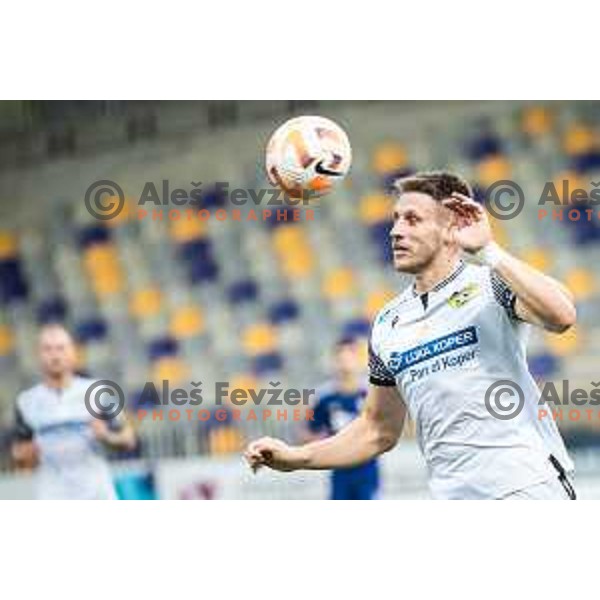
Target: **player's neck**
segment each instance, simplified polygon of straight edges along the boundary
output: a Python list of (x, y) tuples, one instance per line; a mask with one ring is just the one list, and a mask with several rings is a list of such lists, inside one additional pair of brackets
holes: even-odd
[(428, 292), (438, 284), (447, 278), (455, 271), (461, 260), (460, 254), (451, 254), (453, 255), (441, 256), (436, 259), (425, 269), (421, 272), (415, 275), (415, 279), (414, 288), (417, 294), (423, 294)]
[(73, 378), (73, 374), (69, 372), (67, 372), (57, 375), (46, 374), (44, 377), (44, 384), (48, 387), (53, 389), (57, 389), (61, 390), (67, 387), (71, 384)]

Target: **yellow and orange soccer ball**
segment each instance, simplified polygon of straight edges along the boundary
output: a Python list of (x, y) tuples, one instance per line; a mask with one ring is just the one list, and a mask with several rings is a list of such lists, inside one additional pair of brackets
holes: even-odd
[(319, 116), (301, 116), (289, 120), (279, 127), (272, 135), (268, 143), (266, 153), (266, 171), (270, 184), (279, 187), (292, 198), (299, 198), (309, 194), (311, 198), (323, 196), (331, 192), (344, 178), (348, 172), (352, 159), (352, 150), (348, 137), (343, 129), (333, 121)]

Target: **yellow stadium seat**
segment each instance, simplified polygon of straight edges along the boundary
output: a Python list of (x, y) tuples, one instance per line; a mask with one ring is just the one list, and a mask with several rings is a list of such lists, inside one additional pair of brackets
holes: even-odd
[(326, 276), (323, 285), (323, 295), (331, 300), (349, 296), (355, 291), (355, 279), (352, 270), (347, 268), (340, 268), (334, 270)]
[(586, 299), (593, 295), (596, 290), (596, 283), (594, 275), (592, 272), (584, 268), (574, 268), (565, 276), (565, 284), (573, 293), (576, 299)]
[(361, 199), (359, 207), (359, 216), (361, 221), (367, 224), (375, 224), (384, 221), (389, 220), (391, 217), (393, 202), (392, 198), (383, 194), (371, 194)]
[(526, 109), (522, 116), (522, 130), (527, 134), (533, 137), (537, 137), (546, 134), (551, 130), (553, 123), (552, 115), (548, 109), (544, 107), (539, 106)]
[(164, 357), (154, 362), (152, 372), (153, 381), (156, 382), (168, 381), (174, 384), (177, 383), (181, 383), (188, 378), (189, 371), (187, 365), (183, 360), (177, 357)]
[[(137, 207), (135, 200), (126, 196), (123, 207), (120, 212), (103, 222), (110, 227), (116, 227), (121, 225), (135, 216)], [(118, 197), (110, 198), (110, 201), (118, 202)], [(108, 205), (108, 199), (105, 204)]]
[(102, 244), (92, 246), (85, 250), (83, 257), (83, 261), (85, 269), (90, 277), (91, 285), (95, 292), (100, 297), (106, 297), (122, 291), (124, 283), (123, 273), (122, 273), (116, 249), (112, 244)]
[(369, 319), (373, 319), (379, 310), (394, 297), (395, 293), (391, 290), (381, 289), (370, 293), (366, 301), (364, 310), (365, 316)]
[(8, 326), (4, 325), (0, 325), (0, 356), (6, 356), (10, 355), (14, 347), (14, 336), (11, 330)]
[(301, 279), (309, 276), (314, 271), (314, 254), (309, 250), (291, 253), (283, 257), (281, 261), (281, 267), (284, 274), (290, 279), (295, 278)]
[(175, 337), (183, 339), (202, 334), (205, 329), (205, 321), (204, 316), (201, 310), (194, 306), (186, 306), (176, 310), (171, 319), (170, 330)]
[(304, 246), (308, 244), (307, 236), (303, 228), (297, 225), (283, 225), (276, 228), (273, 234), (273, 241), (275, 248), (279, 254), (284, 254), (301, 245)]
[(383, 175), (394, 172), (407, 166), (407, 153), (404, 147), (396, 143), (384, 143), (375, 150), (372, 161), (373, 168), (376, 173)]
[(552, 258), (549, 251), (539, 248), (533, 248), (526, 251), (521, 255), (521, 259), (532, 267), (544, 272), (548, 271), (552, 265)]
[(563, 141), (563, 148), (568, 155), (578, 155), (592, 150), (596, 145), (596, 136), (592, 130), (580, 124), (574, 124), (565, 133)]
[(274, 349), (276, 345), (276, 334), (274, 328), (268, 324), (256, 324), (247, 328), (243, 335), (243, 345), (247, 354), (254, 356), (268, 353)]
[(209, 450), (212, 455), (219, 455), (237, 453), (243, 448), (244, 443), (244, 439), (240, 431), (233, 426), (229, 425), (211, 429), (209, 436)]
[(5, 260), (13, 258), (17, 255), (18, 251), (18, 244), (16, 236), (9, 232), (0, 232), (0, 260)]
[(480, 183), (485, 187), (490, 185), (497, 181), (501, 180), (510, 179), (512, 170), (509, 161), (503, 156), (497, 155), (486, 158), (477, 165), (477, 177)]
[(133, 294), (130, 301), (129, 308), (132, 315), (139, 319), (142, 319), (154, 316), (160, 312), (162, 304), (162, 295), (159, 289), (153, 288), (147, 288), (138, 291)]
[(169, 231), (172, 239), (179, 243), (183, 243), (202, 238), (206, 236), (207, 228), (207, 221), (203, 221), (197, 218), (192, 218), (188, 219), (184, 211), (182, 211), (182, 218), (178, 220), (174, 220), (170, 222), (170, 227)]
[(566, 356), (574, 353), (580, 346), (581, 342), (579, 334), (576, 327), (572, 327), (563, 334), (546, 333), (546, 342), (550, 350), (559, 356)]

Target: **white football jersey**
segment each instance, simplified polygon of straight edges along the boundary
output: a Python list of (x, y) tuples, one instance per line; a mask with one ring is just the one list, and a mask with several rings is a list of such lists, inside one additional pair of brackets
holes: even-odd
[(99, 443), (95, 438), (91, 428), (93, 417), (86, 408), (84, 400), (86, 391), (95, 380), (75, 376), (69, 386), (61, 390), (53, 389), (41, 383), (19, 394), (16, 409), (16, 436), (21, 439), (32, 439), (39, 448), (40, 464), (36, 474), (38, 499), (115, 499), (115, 494), (110, 470)]
[[(397, 386), (416, 425), (418, 441), (429, 471), (429, 487), (434, 498), (453, 499), (501, 498), (516, 491), (557, 477), (557, 472), (549, 458), (553, 455), (569, 474), (573, 467), (555, 422), (538, 418), (540, 392), (528, 369), (525, 346), (529, 325), (519, 320), (514, 310), (515, 295), (499, 276), (486, 267), (460, 261), (453, 273), (426, 294), (417, 295), (412, 285), (385, 306), (377, 315), (372, 328), (369, 352), (370, 379), (372, 384)], [(492, 415), (485, 404), (486, 390), (500, 380), (511, 380), (523, 390), (524, 402), (522, 410), (512, 418), (503, 420)], [(510, 401), (496, 392), (489, 395), (490, 406), (506, 406)]]

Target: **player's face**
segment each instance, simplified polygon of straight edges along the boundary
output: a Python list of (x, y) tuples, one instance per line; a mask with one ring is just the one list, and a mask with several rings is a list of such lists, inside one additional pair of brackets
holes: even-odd
[(354, 343), (347, 344), (342, 344), (336, 348), (335, 359), (335, 369), (338, 375), (342, 377), (356, 374), (360, 369), (360, 359), (358, 345)]
[(392, 246), (394, 267), (397, 271), (414, 274), (419, 272), (429, 265), (442, 248), (445, 240), (449, 239), (450, 221), (448, 210), (426, 194), (418, 192), (408, 192), (401, 195), (394, 206), (393, 220), (394, 224), (390, 233)]
[(68, 332), (60, 327), (50, 327), (43, 330), (40, 335), (39, 342), (39, 357), (42, 370), (44, 374), (53, 377), (60, 376), (73, 371), (75, 367), (75, 356), (76, 356), (74, 344)]

